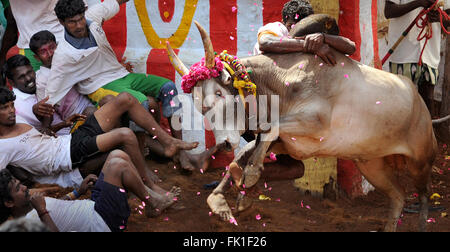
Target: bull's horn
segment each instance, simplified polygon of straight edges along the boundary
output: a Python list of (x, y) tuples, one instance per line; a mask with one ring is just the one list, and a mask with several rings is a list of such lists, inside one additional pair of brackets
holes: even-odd
[(182, 76), (189, 74), (189, 70), (188, 69), (179, 58), (170, 45), (170, 44), (167, 40), (167, 50), (170, 62), (178, 73)]
[(201, 35), (205, 52), (205, 65), (207, 68), (211, 68), (215, 66), (215, 56), (213, 46), (209, 35), (203, 27), (196, 21), (194, 21)]

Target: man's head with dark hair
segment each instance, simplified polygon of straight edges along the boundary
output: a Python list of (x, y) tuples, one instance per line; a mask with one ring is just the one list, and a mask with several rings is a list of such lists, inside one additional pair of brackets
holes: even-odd
[(4, 87), (0, 87), (0, 105), (3, 105), (9, 102), (14, 101), (15, 101), (16, 97), (13, 92), (8, 89), (9, 88)]
[(24, 185), (10, 173), (8, 169), (3, 169), (0, 173), (0, 222), (4, 222), (15, 210), (23, 211), (25, 209), (32, 209), (29, 192), (28, 188)]
[(85, 12), (87, 8), (83, 0), (59, 0), (54, 8), (56, 15), (60, 22), (65, 28), (67, 32), (71, 35), (76, 38), (82, 38), (88, 36), (87, 29), (87, 25), (85, 17)]
[(6, 169), (4, 169), (0, 171), (0, 223), (2, 223), (6, 221), (11, 214), (11, 208), (7, 207), (5, 204), (5, 202), (13, 200), (10, 191), (10, 184), (13, 179), (13, 177), (10, 172)]
[(313, 9), (309, 1), (307, 0), (290, 0), (289, 2), (285, 3), (285, 4), (282, 11), (282, 16), (283, 22), (289, 31), (292, 27), (294, 25), (301, 20), (306, 17), (314, 13)]
[(4, 87), (0, 87), (0, 126), (4, 126), (8, 127), (13, 126), (16, 124), (16, 118), (15, 111), (14, 102), (16, 98), (13, 92), (8, 89), (9, 88)]
[(12, 81), (13, 86), (23, 92), (29, 94), (35, 94), (36, 90), (36, 76), (34, 71), (29, 60), (25, 56), (18, 54), (8, 59), (3, 67), (3, 71), (8, 79)]
[(36, 33), (31, 37), (29, 45), (30, 49), (34, 52), (36, 58), (42, 62), (45, 67), (51, 68), (52, 58), (57, 45), (55, 35), (49, 31), (44, 30)]

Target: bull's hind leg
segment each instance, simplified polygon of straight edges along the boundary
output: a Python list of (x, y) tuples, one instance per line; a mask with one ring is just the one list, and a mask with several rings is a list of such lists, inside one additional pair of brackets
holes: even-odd
[(388, 196), (390, 200), (390, 210), (388, 220), (385, 227), (385, 231), (394, 232), (396, 229), (398, 220), (401, 214), (403, 207), (405, 198), (405, 194), (403, 189), (399, 184), (396, 176), (393, 171), (394, 167), (386, 165), (383, 158), (378, 158), (380, 159), (376, 159), (364, 162), (356, 162), (357, 166), (361, 172), (370, 183), (377, 189)]
[(407, 158), (407, 166), (412, 178), (413, 178), (415, 186), (418, 192), (419, 198), (420, 209), (419, 218), (419, 232), (426, 232), (426, 222), (428, 215), (428, 198), (430, 183), (430, 176), (432, 164), (428, 162), (424, 164), (419, 163), (410, 158)]

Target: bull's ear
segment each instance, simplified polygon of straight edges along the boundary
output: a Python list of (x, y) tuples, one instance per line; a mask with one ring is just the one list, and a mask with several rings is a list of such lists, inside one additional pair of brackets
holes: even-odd
[(221, 78), (222, 83), (225, 85), (230, 85), (232, 82), (232, 77), (229, 72), (225, 69), (224, 69), (221, 74), (220, 76)]

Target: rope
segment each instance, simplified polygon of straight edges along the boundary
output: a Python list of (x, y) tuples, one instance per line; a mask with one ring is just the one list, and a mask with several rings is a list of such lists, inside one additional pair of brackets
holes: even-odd
[(418, 17), (415, 22), (416, 26), (421, 30), (417, 38), (418, 42), (424, 39), (426, 39), (423, 47), (420, 54), (419, 61), (419, 65), (422, 65), (422, 56), (429, 39), (433, 38), (433, 31), (431, 23), (429, 19), (428, 14), (430, 11), (437, 10), (439, 14), (440, 18), (440, 24), (442, 29), (446, 34), (450, 34), (450, 32), (445, 29), (443, 22), (443, 18), (447, 19), (446, 20), (450, 19), (446, 12), (439, 8), (442, 4), (443, 3), (439, 3), (439, 0), (435, 0), (437, 1), (427, 9), (423, 9), (419, 14)]

